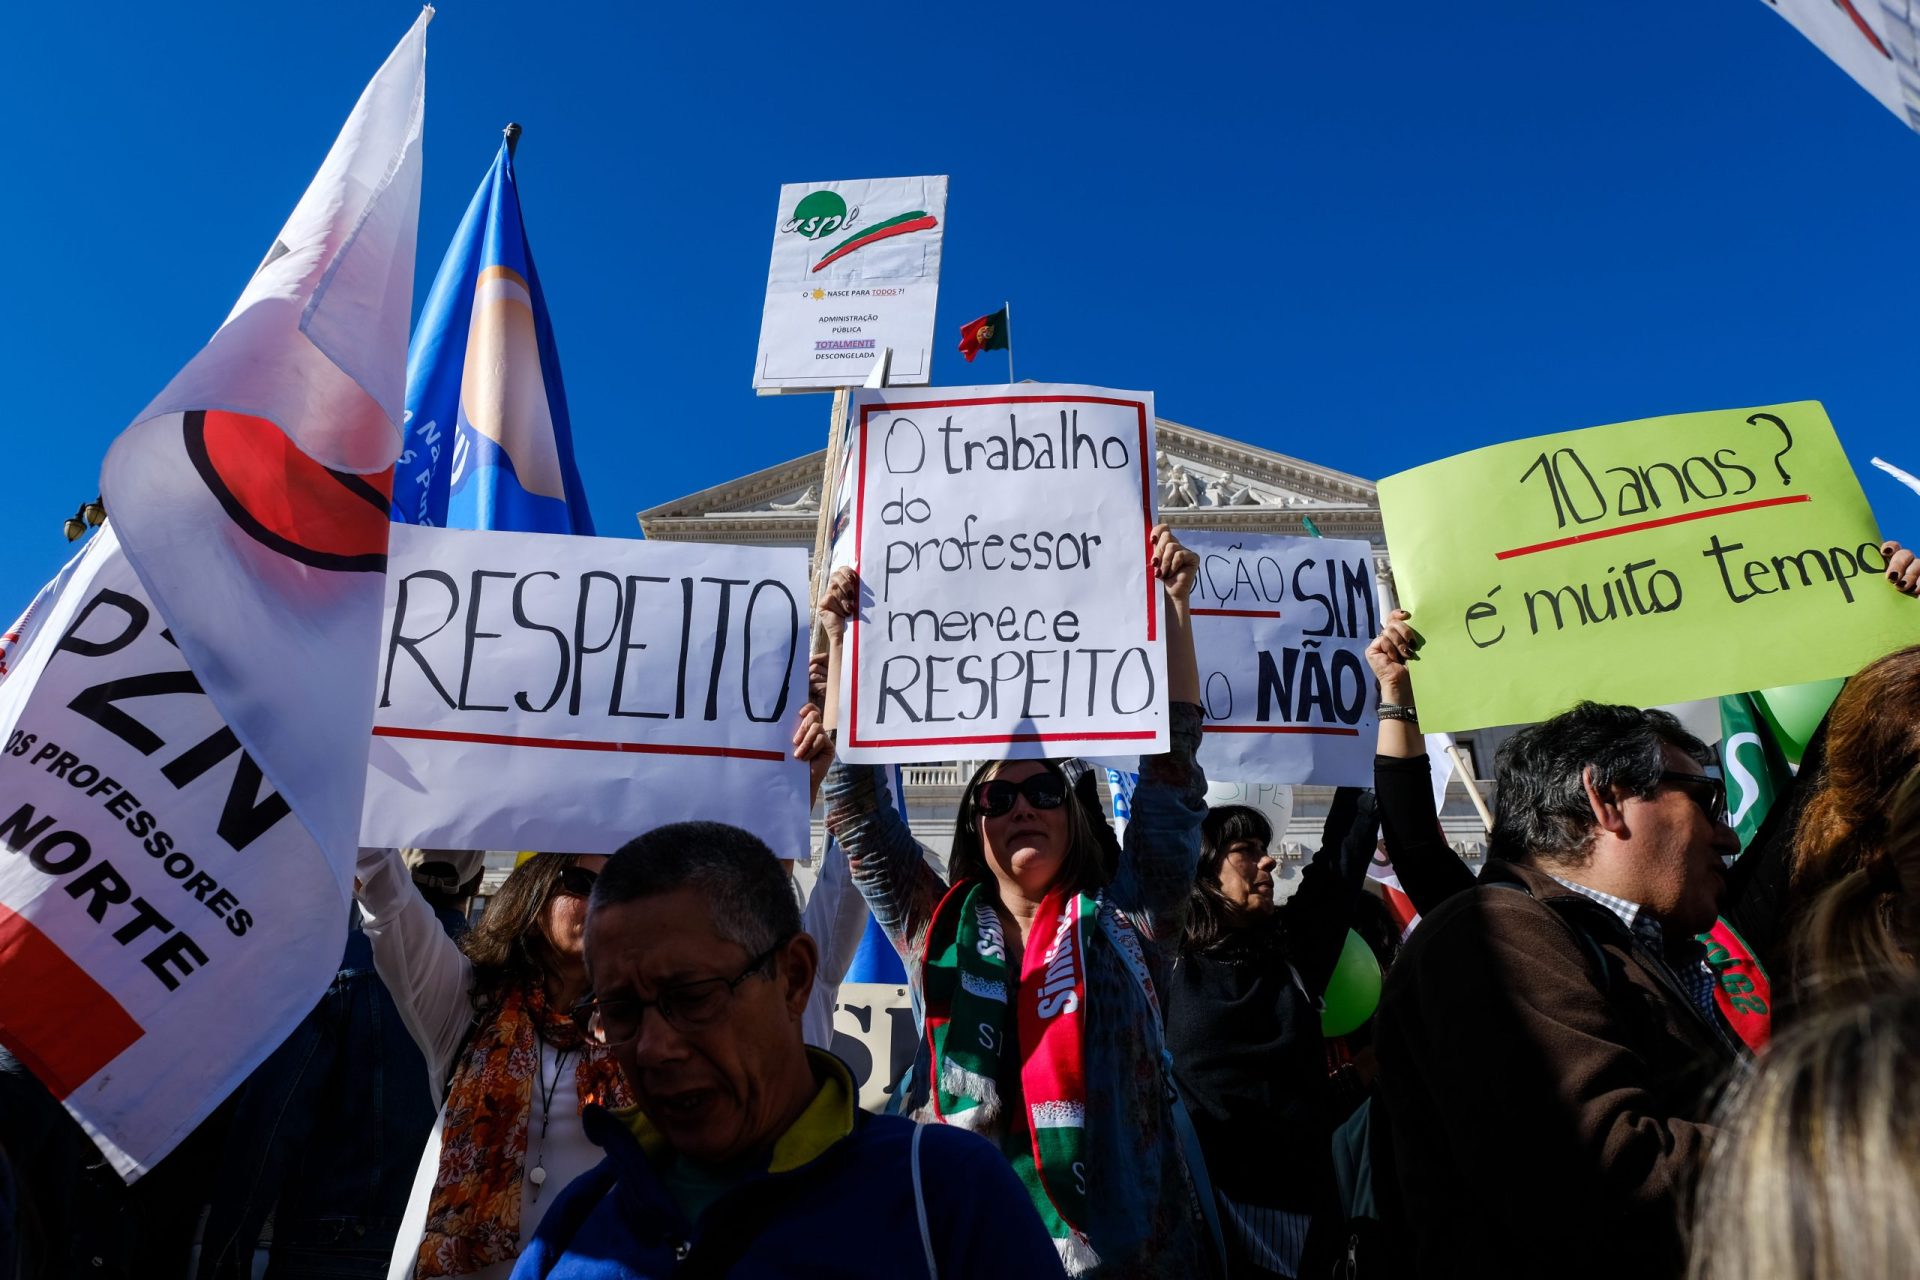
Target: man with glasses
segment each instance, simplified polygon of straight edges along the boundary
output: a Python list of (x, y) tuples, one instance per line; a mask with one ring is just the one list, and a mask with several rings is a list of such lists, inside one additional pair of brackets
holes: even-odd
[(514, 1272), (515, 1280), (599, 1280), (612, 1277), (777, 1275), (818, 1268), (847, 1276), (1059, 1276), (1057, 1254), (1017, 1178), (993, 1146), (964, 1130), (860, 1113), (850, 1071), (831, 1055), (803, 1044), (801, 1023), (818, 968), (818, 948), (804, 931), (791, 885), (772, 852), (755, 836), (731, 826), (700, 821), (661, 827), (627, 844), (607, 862), (594, 888), (586, 926), (586, 963), (594, 994), (574, 1009), (585, 1035), (612, 1049), (639, 1103), (627, 1113), (589, 1108), (584, 1123), (607, 1159), (571, 1185), (549, 1211)]
[(1690, 1177), (1711, 1136), (1711, 1086), (1739, 1061), (1740, 1044), (1718, 1013), (1698, 934), (1712, 926), (1724, 885), (1724, 858), (1739, 852), (1710, 750), (1664, 712), (1587, 703), (1515, 735), (1500, 750), (1492, 854), (1477, 883), (1425, 916), (1395, 964), (1382, 996), (1376, 1027), (1379, 1068), (1374, 1182), (1391, 1218), (1405, 1226), (1417, 1274), (1677, 1275), (1683, 1263), (1679, 1213)]

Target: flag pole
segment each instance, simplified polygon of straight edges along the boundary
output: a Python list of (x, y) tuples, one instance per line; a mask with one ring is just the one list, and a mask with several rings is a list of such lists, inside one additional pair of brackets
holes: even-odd
[(503, 134), (507, 148), (510, 161), (514, 158), (522, 131), (522, 127), (517, 123), (510, 122), (503, 130)]
[(1006, 317), (1005, 323), (1007, 332), (1007, 343), (1009, 378), (1008, 376), (1009, 386), (1014, 383), (1013, 361), (1011, 341), (1010, 302), (1003, 302), (1003, 312)]

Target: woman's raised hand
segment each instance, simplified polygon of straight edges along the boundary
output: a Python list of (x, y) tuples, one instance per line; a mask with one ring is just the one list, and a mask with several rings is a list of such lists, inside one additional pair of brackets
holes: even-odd
[(1421, 642), (1409, 623), (1410, 614), (1404, 610), (1393, 610), (1378, 636), (1366, 648), (1366, 658), (1379, 684), (1381, 701), (1401, 705), (1413, 705), (1412, 688), (1408, 664)]
[(1185, 608), (1200, 566), (1198, 556), (1179, 542), (1168, 524), (1159, 524), (1152, 529), (1153, 553), (1153, 572), (1163, 582), (1170, 597), (1176, 605)]
[(846, 620), (858, 610), (861, 587), (858, 572), (850, 566), (843, 566), (832, 573), (820, 600), (818, 610), (822, 625), (832, 643), (838, 644), (844, 634)]

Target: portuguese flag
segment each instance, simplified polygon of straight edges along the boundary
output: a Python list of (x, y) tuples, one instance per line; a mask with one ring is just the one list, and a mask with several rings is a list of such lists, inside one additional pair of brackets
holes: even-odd
[(999, 311), (976, 319), (962, 326), (959, 350), (968, 362), (972, 362), (979, 351), (1007, 349), (1010, 344), (1007, 307), (1003, 306)]

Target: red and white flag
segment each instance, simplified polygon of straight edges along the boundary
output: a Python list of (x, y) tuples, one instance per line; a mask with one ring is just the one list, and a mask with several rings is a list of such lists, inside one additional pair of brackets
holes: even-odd
[(328, 855), (348, 886), (357, 843), (374, 688), (389, 522), (391, 468), (399, 451), (420, 189), (427, 8), (368, 84), (317, 174), (219, 330), (112, 446), (102, 472), (103, 493), (122, 546), (214, 705)]
[(102, 476), (112, 520), (37, 601), (4, 649), (8, 670), (0, 701), (0, 1042), (29, 1067), (130, 1181), (170, 1151), (310, 1010), (338, 965), (344, 940), (372, 717), (389, 519), (387, 488), (399, 441), (420, 183), (426, 10), (364, 91), (317, 175), (218, 332), (112, 446)]

